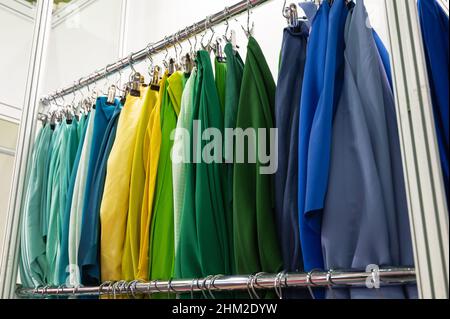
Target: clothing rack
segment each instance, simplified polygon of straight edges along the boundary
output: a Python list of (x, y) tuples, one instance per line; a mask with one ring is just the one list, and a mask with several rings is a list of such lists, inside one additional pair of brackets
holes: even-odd
[(213, 292), (224, 291), (234, 291), (239, 290), (248, 291), (249, 295), (258, 296), (255, 290), (275, 290), (280, 297), (282, 288), (299, 288), (330, 287), (368, 287), (368, 283), (374, 288), (379, 288), (380, 286), (403, 285), (416, 283), (416, 274), (414, 268), (386, 268), (369, 271), (338, 271), (331, 270), (327, 272), (319, 271), (312, 271), (308, 273), (288, 273), (270, 274), (260, 273), (255, 275), (239, 276), (211, 276), (201, 279), (158, 281), (145, 282), (135, 281), (106, 282), (97, 287), (81, 287), (77, 288), (59, 287), (44, 287), (33, 289), (19, 288), (16, 293), (19, 297), (23, 297), (82, 296), (126, 295), (131, 296), (146, 294), (162, 293), (175, 294), (200, 292), (209, 297), (214, 298)]
[(208, 16), (204, 19), (189, 26), (155, 43), (150, 44), (145, 48), (139, 51), (131, 53), (128, 57), (123, 58), (114, 63), (110, 64), (103, 68), (98, 70), (86, 77), (81, 78), (72, 85), (56, 91), (55, 93), (42, 98), (40, 102), (47, 103), (57, 98), (60, 98), (77, 91), (98, 81), (124, 69), (131, 66), (135, 63), (145, 60), (149, 56), (156, 54), (203, 32), (219, 24), (227, 21), (231, 18), (271, 0), (243, 0), (214, 14)]

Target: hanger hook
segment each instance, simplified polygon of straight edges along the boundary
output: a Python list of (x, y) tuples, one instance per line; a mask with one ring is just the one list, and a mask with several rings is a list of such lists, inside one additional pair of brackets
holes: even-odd
[(135, 68), (134, 69), (133, 53), (131, 53), (128, 58), (128, 63), (130, 67), (131, 68), (133, 73), (132, 74), (138, 73), (137, 72)]
[(332, 269), (331, 269), (327, 272), (327, 276), (326, 278), (328, 285), (328, 287), (333, 299), (336, 299), (335, 293), (333, 289), (333, 287), (335, 284), (332, 279), (333, 274), (334, 270)]
[(250, 24), (250, 19), (252, 12), (251, 13), (252, 4), (251, 0), (247, 0), (247, 26), (246, 30), (242, 25), (243, 30), (248, 38), (253, 34), (254, 26), (254, 22), (253, 20), (251, 27)]
[(216, 298), (213, 293), (211, 287), (212, 287), (216, 289), (218, 288), (215, 285), (215, 281), (220, 278), (224, 276), (225, 275), (219, 274), (221, 275), (216, 275), (212, 277), (208, 285), (208, 289), (209, 295), (210, 295), (212, 299), (216, 299)]

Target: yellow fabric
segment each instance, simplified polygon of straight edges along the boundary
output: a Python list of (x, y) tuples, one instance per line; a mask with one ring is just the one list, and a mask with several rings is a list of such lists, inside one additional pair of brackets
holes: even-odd
[(137, 126), (147, 89), (142, 87), (140, 97), (128, 96), (124, 107), (121, 113), (118, 125), (116, 139), (110, 154), (107, 166), (107, 172), (100, 212), (101, 224), (101, 273), (102, 281), (117, 281), (122, 279), (122, 257), (125, 239), (127, 216), (129, 204), (129, 191), (131, 174), (137, 131)]
[(140, 245), (140, 235), (141, 213), (146, 176), (146, 170), (149, 158), (149, 145), (145, 144), (150, 142), (146, 137), (146, 132), (149, 122), (151, 113), (155, 107), (158, 97), (158, 92), (148, 88), (137, 126), (137, 135), (134, 149), (133, 164), (132, 164), (128, 213), (125, 246), (122, 261), (122, 279), (130, 281), (138, 278), (139, 255)]
[(142, 204), (141, 217), (140, 245), (139, 258), (139, 262), (137, 279), (142, 280), (148, 280), (149, 276), (149, 257), (148, 255), (149, 247), (150, 225), (152, 217), (152, 212), (158, 166), (162, 139), (161, 132), (161, 107), (163, 94), (167, 80), (168, 72), (166, 72), (161, 81), (158, 98), (155, 106), (151, 113), (144, 144), (146, 144), (150, 146), (148, 151), (149, 157), (147, 164), (145, 185), (144, 188), (144, 196)]

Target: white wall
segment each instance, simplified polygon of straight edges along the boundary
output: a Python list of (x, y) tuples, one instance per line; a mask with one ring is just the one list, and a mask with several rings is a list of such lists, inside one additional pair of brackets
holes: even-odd
[(23, 105), (27, 77), (28, 67), (33, 31), (32, 8), (26, 4), (13, 0), (0, 0), (0, 41), (1, 45), (0, 56), (0, 118), (18, 123)]
[[(128, 0), (126, 35), (124, 43), (125, 52), (135, 51), (143, 48), (149, 43), (155, 42), (167, 36), (177, 32), (189, 25), (229, 6), (239, 1), (235, 0), (217, 0), (213, 1), (207, 0), (169, 0), (165, 1), (151, 0)], [(272, 0), (252, 10), (251, 21), (255, 22), (255, 31), (254, 36), (259, 43), (275, 78), (277, 77), (278, 60), (282, 37), (282, 30), (286, 26), (286, 22), (281, 13), (284, 0)], [(377, 0), (364, 0), (373, 26), (388, 46), (387, 29), (384, 11), (383, 1)], [(241, 55), (245, 58), (246, 50), (246, 39), (240, 25), (246, 26), (247, 15), (243, 14), (239, 18), (240, 24), (231, 19), (231, 27), (237, 32)], [(222, 26), (215, 29), (218, 35), (222, 35), (226, 29)], [(189, 48), (189, 44), (185, 43), (185, 48)], [(164, 52), (158, 57), (162, 59)], [(146, 70), (142, 67), (143, 73)], [(172, 49), (171, 54), (174, 54)]]
[(115, 61), (119, 57), (120, 39), (120, 24), (122, 5), (122, 0), (93, 0), (87, 1), (79, 0), (70, 5), (71, 13), (63, 18), (59, 18), (53, 26), (50, 37), (43, 89), (43, 94), (48, 94), (64, 86), (73, 84), (75, 80), (92, 73), (98, 68)]
[[(181, 30), (187, 26), (235, 3), (239, 0), (164, 0), (76, 0), (74, 5), (70, 5), (73, 12), (67, 16), (58, 17), (51, 36), (44, 88), (44, 93), (48, 94), (64, 86), (72, 84), (82, 76), (86, 76), (95, 70), (103, 67), (121, 57), (127, 56), (130, 52), (140, 50), (149, 44)], [(287, 25), (281, 14), (283, 4), (283, 0), (273, 0), (252, 10), (251, 21), (255, 23), (254, 35), (261, 47), (276, 80), (278, 60), (282, 37), (282, 30)], [(365, 0), (366, 5), (372, 24), (388, 46), (383, 0)], [(240, 25), (246, 25), (246, 13), (238, 17), (239, 21), (230, 20), (231, 28), (237, 32), (241, 55), (245, 58), (246, 50), (246, 39)], [(146, 75), (148, 62), (138, 65), (137, 69)], [(215, 27), (216, 35), (224, 34), (225, 26)], [(161, 63), (164, 52), (155, 57), (155, 62)], [(73, 95), (65, 98), (67, 104), (73, 99)], [(186, 41), (184, 46), (187, 50), (189, 46)], [(173, 49), (169, 53), (175, 55)], [(127, 71), (122, 76), (126, 78)], [(98, 88), (103, 88), (101, 83)]]

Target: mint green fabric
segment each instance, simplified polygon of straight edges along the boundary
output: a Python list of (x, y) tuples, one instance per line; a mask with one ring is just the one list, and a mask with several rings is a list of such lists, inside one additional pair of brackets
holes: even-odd
[(63, 158), (61, 158), (61, 152), (64, 148), (68, 135), (68, 126), (65, 119), (54, 134), (54, 139), (52, 152), (50, 156), (47, 190), (46, 196), (49, 220), (48, 225), (46, 248), (46, 253), (48, 268), (47, 285), (58, 285), (58, 280), (56, 268), (56, 264), (57, 254), (59, 250), (60, 242), (59, 234), (60, 232), (60, 222), (59, 217), (60, 215), (62, 200), (60, 199), (66, 195), (61, 192), (60, 186), (61, 182), (61, 169), (65, 162)]
[(177, 130), (175, 133), (173, 151), (174, 156), (179, 157), (174, 161), (172, 161), (173, 187), (174, 209), (174, 229), (175, 251), (175, 261), (177, 258), (176, 254), (177, 254), (180, 232), (181, 213), (184, 201), (184, 196), (186, 188), (186, 173), (187, 163), (190, 159), (188, 141), (185, 141), (183, 133), (188, 131), (193, 121), (194, 101), (194, 90), (197, 72), (195, 67), (185, 85), (181, 101), (181, 107), (177, 125)]
[(48, 270), (47, 261), (45, 254), (46, 249), (44, 240), (42, 236), (42, 229), (41, 225), (42, 219), (42, 211), (43, 201), (45, 201), (43, 188), (47, 178), (45, 174), (45, 164), (47, 163), (48, 153), (53, 133), (49, 124), (42, 129), (37, 138), (32, 156), (32, 161), (29, 167), (29, 176), (26, 188), (24, 201), (22, 206), (21, 237), (21, 272), (23, 285), (27, 287), (38, 287), (46, 284), (46, 279)]

